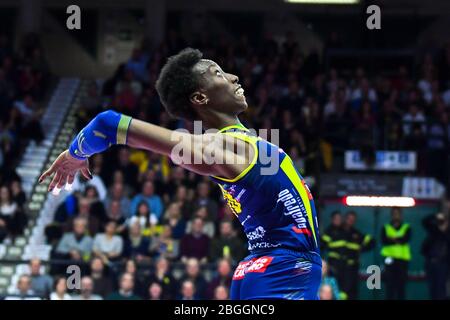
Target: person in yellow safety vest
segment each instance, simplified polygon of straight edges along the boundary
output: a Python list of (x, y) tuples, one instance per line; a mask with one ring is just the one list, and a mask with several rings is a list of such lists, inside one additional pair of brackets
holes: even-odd
[(368, 234), (364, 234), (354, 227), (357, 217), (355, 211), (349, 211), (346, 215), (344, 226), (344, 235), (346, 243), (345, 246), (345, 251), (344, 284), (343, 290), (346, 294), (349, 300), (353, 300), (358, 298), (359, 275), (360, 259), (361, 252), (367, 251), (371, 249), (375, 246), (375, 240)]
[(343, 285), (343, 281), (344, 267), (345, 262), (344, 258), (346, 242), (344, 238), (344, 233), (342, 223), (342, 214), (338, 211), (334, 211), (331, 215), (331, 224), (326, 228), (321, 237), (321, 251), (326, 253), (328, 265), (329, 270), (331, 275), (335, 277), (340, 287)]
[(391, 300), (394, 299), (403, 300), (405, 297), (405, 289), (408, 273), (408, 265), (411, 258), (411, 252), (409, 243), (411, 236), (411, 228), (409, 224), (403, 222), (401, 209), (397, 208), (393, 208), (391, 212), (391, 222), (384, 225), (381, 236), (383, 246), (380, 254), (384, 257), (386, 288), (387, 299)]

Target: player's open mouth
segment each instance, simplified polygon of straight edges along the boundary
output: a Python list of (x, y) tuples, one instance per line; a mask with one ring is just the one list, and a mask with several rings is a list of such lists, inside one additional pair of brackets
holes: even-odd
[(243, 97), (244, 95), (244, 90), (243, 88), (239, 86), (235, 91), (235, 94), (239, 97)]

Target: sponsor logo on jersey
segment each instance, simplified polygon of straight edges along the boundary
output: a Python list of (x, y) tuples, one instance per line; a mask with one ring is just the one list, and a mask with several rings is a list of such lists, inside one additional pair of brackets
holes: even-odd
[(282, 202), (285, 208), (284, 215), (292, 217), (297, 225), (295, 226), (299, 229), (306, 229), (307, 227), (305, 215), (306, 215), (306, 211), (305, 207), (303, 203), (300, 199), (296, 198), (289, 189), (284, 189), (278, 194), (278, 198), (277, 202)]
[(258, 243), (249, 244), (248, 249), (250, 251), (257, 249), (261, 249), (274, 248), (281, 246), (281, 243), (273, 244), (274, 243), (264, 242), (256, 242)]
[(240, 202), (234, 198), (232, 194), (229, 192), (223, 187), (219, 185), (221, 188), (221, 192), (222, 190), (223, 197), (226, 201), (228, 205), (234, 214), (237, 216), (242, 212), (242, 210)]
[(248, 261), (241, 262), (237, 267), (233, 275), (233, 280), (240, 280), (244, 278), (246, 274), (251, 273), (264, 273), (272, 261), (274, 257), (266, 256), (262, 256), (264, 257), (255, 258)]
[(258, 226), (254, 231), (249, 232), (248, 231), (246, 235), (248, 239), (248, 240), (252, 241), (253, 240), (262, 239), (264, 236), (266, 232), (266, 231), (262, 226)]

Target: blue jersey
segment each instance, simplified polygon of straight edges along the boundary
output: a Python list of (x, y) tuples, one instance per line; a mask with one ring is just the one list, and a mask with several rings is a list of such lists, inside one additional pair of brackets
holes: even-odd
[(281, 148), (253, 134), (248, 129), (235, 125), (219, 131), (250, 143), (255, 151), (254, 157), (251, 163), (240, 175), (233, 179), (227, 179), (219, 177), (211, 177), (220, 186), (225, 200), (242, 225), (248, 240), (248, 249), (252, 254), (266, 252), (275, 248), (286, 249), (309, 254), (320, 261), (318, 223), (313, 198), (304, 180), (295, 167), (290, 157)]

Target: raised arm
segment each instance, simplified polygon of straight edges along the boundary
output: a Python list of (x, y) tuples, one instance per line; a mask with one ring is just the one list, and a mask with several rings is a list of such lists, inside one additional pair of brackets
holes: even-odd
[[(149, 150), (171, 157), (176, 164), (202, 175), (214, 175), (229, 178), (234, 178), (247, 167), (254, 151), (246, 142), (221, 134), (200, 134), (196, 135), (186, 132), (170, 130), (162, 127), (141, 121), (113, 111), (106, 111), (96, 116), (86, 127), (81, 130), (72, 142), (68, 150), (61, 153), (49, 169), (42, 174), (39, 180), (40, 184), (47, 177), (55, 174), (47, 190), (58, 192), (66, 184), (70, 186), (73, 182), (75, 174), (78, 170), (86, 179), (93, 178), (89, 170), (88, 158), (94, 154), (102, 152), (111, 146), (118, 144), (127, 145), (131, 147)], [(211, 156), (217, 160), (212, 162)]]

